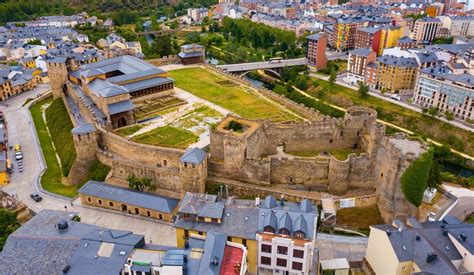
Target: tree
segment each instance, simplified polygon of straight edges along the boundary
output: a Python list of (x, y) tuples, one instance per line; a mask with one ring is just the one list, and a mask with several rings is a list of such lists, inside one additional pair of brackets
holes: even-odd
[(336, 81), (336, 72), (332, 67), (331, 69), (329, 78), (329, 82), (333, 85)]
[(16, 220), (16, 213), (11, 212), (3, 208), (0, 208), (0, 250), (2, 250), (5, 243), (9, 235), (10, 234), (14, 232), (19, 226), (19, 225)]
[(414, 160), (408, 168), (404, 172), (400, 179), (402, 192), (407, 200), (413, 205), (417, 207), (421, 204), (424, 192), (428, 186), (428, 181), (430, 177), (430, 172), (432, 168), (433, 164), (433, 148), (430, 148), (428, 151), (421, 155), (418, 159)]
[(155, 47), (156, 53), (160, 55), (161, 57), (171, 55), (172, 53), (171, 35), (164, 35), (163, 36), (157, 37), (155, 39)]
[(139, 178), (134, 175), (135, 174), (131, 174), (127, 176), (127, 181), (130, 189), (138, 190), (139, 191), (143, 191), (147, 190), (148, 191), (152, 191), (156, 190), (156, 185), (148, 178)]
[(358, 88), (358, 90), (360, 97), (365, 98), (366, 98), (369, 92), (369, 87), (362, 81), (358, 81), (359, 90)]
[(29, 45), (42, 45), (41, 41), (37, 39), (33, 39), (35, 40), (30, 40), (30, 41), (26, 43)]
[(296, 87), (301, 90), (306, 90), (308, 88), (307, 79), (305, 76), (300, 75), (296, 77), (295, 84)]

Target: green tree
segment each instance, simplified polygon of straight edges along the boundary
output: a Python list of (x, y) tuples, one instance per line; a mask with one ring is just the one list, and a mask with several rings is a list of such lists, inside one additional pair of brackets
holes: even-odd
[(35, 40), (31, 40), (26, 43), (29, 45), (42, 45), (41, 41), (37, 39), (33, 39)]
[(295, 84), (296, 87), (301, 90), (306, 90), (308, 87), (307, 78), (305, 76), (301, 75), (300, 75), (296, 77)]
[(358, 81), (358, 83), (359, 89), (358, 87), (359, 96), (363, 98), (366, 98), (369, 92), (369, 87), (362, 81)]
[(404, 172), (400, 179), (402, 192), (407, 200), (412, 204), (417, 207), (421, 204), (424, 192), (428, 186), (428, 181), (430, 177), (430, 173), (433, 163), (433, 148), (430, 148), (427, 152), (423, 153), (418, 159), (414, 160), (408, 168)]
[(15, 231), (19, 226), (19, 225), (16, 220), (16, 213), (11, 212), (3, 208), (0, 208), (0, 251), (2, 250), (5, 243), (9, 235)]
[(329, 82), (333, 85), (336, 81), (337, 75), (336, 76), (336, 71), (333, 69), (331, 69), (329, 78)]
[(162, 35), (164, 36), (156, 37), (155, 41), (155, 45), (156, 53), (161, 57), (170, 55), (173, 53), (172, 50), (173, 48), (171, 42), (171, 36), (169, 35)]
[(127, 181), (130, 189), (141, 191), (153, 191), (157, 188), (155, 184), (153, 183), (151, 179), (147, 178), (139, 178), (134, 175), (135, 174), (131, 174), (127, 176)]

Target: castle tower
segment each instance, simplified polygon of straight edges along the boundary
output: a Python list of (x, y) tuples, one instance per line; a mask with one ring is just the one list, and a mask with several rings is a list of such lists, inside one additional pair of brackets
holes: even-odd
[(329, 164), (328, 181), (329, 179), (329, 191), (331, 194), (342, 195), (346, 193), (348, 189), (349, 184), (350, 164), (350, 159), (344, 161), (340, 161), (332, 157)]
[(86, 123), (76, 127), (71, 130), (73, 137), (76, 153), (76, 159), (72, 166), (68, 176), (67, 182), (70, 184), (77, 184), (82, 182), (86, 179), (89, 168), (96, 158), (97, 146), (97, 137), (94, 126), (90, 123)]
[(207, 177), (207, 153), (199, 148), (189, 148), (180, 158), (179, 172), (180, 177), (181, 191), (183, 196), (186, 192), (205, 193), (205, 184)]
[(67, 57), (55, 57), (57, 58), (49, 59), (46, 61), (50, 83), (54, 99), (62, 96), (64, 92), (68, 77), (67, 61)]

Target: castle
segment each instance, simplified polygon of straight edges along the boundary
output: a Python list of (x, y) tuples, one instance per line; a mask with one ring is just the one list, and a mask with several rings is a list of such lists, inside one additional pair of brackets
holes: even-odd
[[(377, 115), (374, 110), (362, 107), (351, 107), (342, 119), (326, 118), (322, 121), (278, 123), (267, 120), (255, 121), (229, 115), (210, 131), (210, 154), (196, 148), (185, 150), (140, 144), (115, 134), (109, 130), (123, 125), (107, 113), (107, 107), (100, 107), (101, 99), (90, 99), (97, 95), (88, 86), (92, 81), (111, 82), (109, 92), (126, 83), (145, 81), (149, 82), (146, 73), (134, 73), (122, 75), (98, 70), (101, 74), (95, 71), (101, 66), (73, 68), (64, 63), (50, 61), (47, 66), (51, 76), (51, 84), (54, 96), (63, 98), (75, 127), (72, 132), (77, 153), (77, 157), (69, 176), (71, 184), (80, 182), (85, 175), (84, 171), (95, 158), (112, 167), (111, 177), (119, 180), (117, 184), (126, 184), (126, 178), (131, 174), (152, 179), (157, 185), (157, 193), (179, 199), (187, 192), (204, 193), (207, 180), (236, 185), (250, 193), (266, 195), (271, 194), (283, 194), (298, 200), (308, 198), (319, 204), (324, 197), (344, 198), (364, 194), (376, 194), (376, 202), (385, 221), (390, 221), (395, 218), (404, 218), (416, 214), (416, 208), (404, 199), (400, 186), (400, 178), (406, 168), (426, 150), (423, 144), (408, 139), (401, 135), (393, 137), (385, 136), (385, 127), (376, 121)], [(172, 85), (166, 84), (167, 89), (160, 89), (147, 86), (149, 93), (137, 93), (138, 96), (158, 96), (172, 93)], [(122, 91), (119, 96), (132, 101), (132, 106), (126, 110), (127, 117), (133, 116), (133, 95)], [(135, 62), (132, 57), (120, 58), (113, 67), (123, 69), (121, 62)], [(330, 154), (338, 150), (348, 152), (345, 159), (338, 159)], [(151, 78), (167, 76), (161, 69), (158, 75), (150, 73)], [(96, 80), (86, 79), (91, 75), (102, 75)], [(122, 84), (113, 79), (127, 78)], [(132, 122), (127, 118), (126, 125)]]

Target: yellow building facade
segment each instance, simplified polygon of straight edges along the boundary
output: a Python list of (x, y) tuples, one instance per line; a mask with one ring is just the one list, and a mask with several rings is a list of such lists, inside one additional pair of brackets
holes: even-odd
[(403, 37), (404, 33), (404, 28), (402, 27), (397, 26), (393, 26), (391, 27), (387, 27), (383, 28), (381, 32), (380, 45), (379, 49), (378, 56), (381, 56), (383, 54), (383, 50), (387, 48), (391, 48), (397, 46), (397, 43), (400, 38)]

